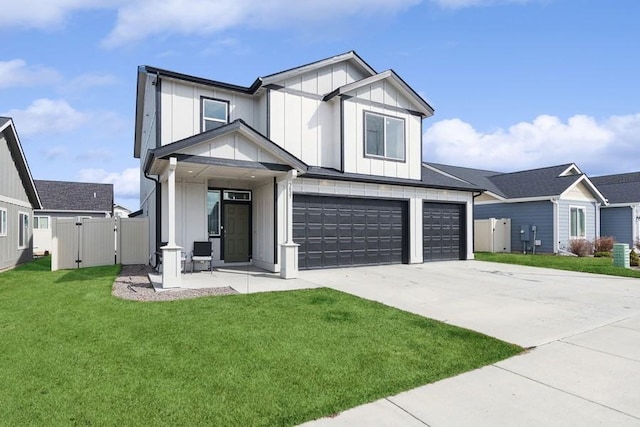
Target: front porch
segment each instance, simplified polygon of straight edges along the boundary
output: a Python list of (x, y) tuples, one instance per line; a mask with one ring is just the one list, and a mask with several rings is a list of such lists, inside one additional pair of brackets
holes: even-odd
[(233, 123), (150, 151), (145, 168), (147, 173), (158, 176), (160, 205), (155, 215), (159, 225), (156, 232), (156, 251), (162, 258), (162, 288), (190, 286), (181, 282), (186, 276), (180, 274), (185, 258), (190, 259), (195, 242), (209, 242), (211, 246), (211, 266), (226, 267), (230, 265), (246, 264), (280, 274), (281, 278), (289, 279), (297, 277), (297, 246), (292, 240), (292, 182), (307, 166), (242, 122)]
[(275, 273), (249, 265), (243, 266), (214, 268), (212, 272), (204, 271), (181, 274), (181, 288), (163, 288), (162, 273), (155, 273), (149, 274), (149, 278), (156, 292), (178, 292), (183, 289), (202, 289), (231, 287), (240, 294), (318, 288), (322, 286), (300, 278), (281, 280), (279, 273)]

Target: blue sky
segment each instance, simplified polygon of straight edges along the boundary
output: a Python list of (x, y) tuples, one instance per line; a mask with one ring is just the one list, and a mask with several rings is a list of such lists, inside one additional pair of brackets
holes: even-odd
[(587, 174), (598, 175), (640, 170), (640, 28), (640, 2), (633, 0), (609, 2), (562, 0), (341, 0), (305, 1), (277, 0), (50, 0), (16, 1), (0, 0), (3, 12), (0, 16), (0, 115), (13, 117), (33, 175), (37, 179), (72, 180), (115, 183), (116, 201), (133, 210), (138, 208), (138, 161), (132, 157), (137, 65), (148, 65), (241, 85), (250, 85), (255, 78), (355, 49), (376, 71), (392, 68), (436, 109), (435, 116), (424, 121), (424, 160), (502, 171), (525, 169), (574, 162)]

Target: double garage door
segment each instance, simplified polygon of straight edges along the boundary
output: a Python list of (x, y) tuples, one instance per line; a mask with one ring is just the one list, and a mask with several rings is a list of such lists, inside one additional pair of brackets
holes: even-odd
[[(408, 202), (400, 200), (388, 200), (302, 195), (294, 195), (293, 210), (294, 221), (293, 228), (293, 240), (299, 244), (299, 269), (350, 266), (404, 263), (408, 262)], [(432, 204), (424, 203), (425, 228), (424, 241), (429, 244), (429, 249), (425, 246), (425, 261), (449, 259), (460, 259), (461, 249), (461, 205)], [(447, 207), (453, 207), (457, 214), (447, 211)], [(460, 222), (452, 226), (456, 218)]]

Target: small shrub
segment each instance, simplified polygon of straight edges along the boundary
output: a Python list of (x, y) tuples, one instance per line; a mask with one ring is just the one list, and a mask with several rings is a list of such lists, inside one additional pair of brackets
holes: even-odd
[(607, 252), (598, 251), (594, 252), (594, 257), (609, 257), (609, 259), (612, 255), (611, 252)]
[(585, 239), (574, 239), (569, 241), (569, 252), (570, 252), (580, 257), (585, 257), (591, 255), (593, 252), (593, 244), (589, 241)]
[(631, 250), (630, 253), (630, 266), (632, 266), (636, 267), (640, 266), (640, 257), (636, 251), (635, 250)]
[(596, 253), (603, 252), (608, 252), (612, 251), (615, 241), (614, 237), (608, 236), (602, 236), (594, 239), (594, 250)]

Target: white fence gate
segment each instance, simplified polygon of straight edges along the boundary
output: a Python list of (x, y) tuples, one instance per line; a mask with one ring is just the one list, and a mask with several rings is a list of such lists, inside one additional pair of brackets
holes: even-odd
[(495, 219), (497, 218), (489, 218), (491, 219), (474, 220), (474, 252), (511, 253), (511, 220), (508, 218)]
[(117, 264), (146, 264), (149, 258), (148, 241), (148, 224), (146, 218), (92, 218), (80, 220), (63, 218), (52, 218), (52, 257), (51, 270), (68, 269)]

